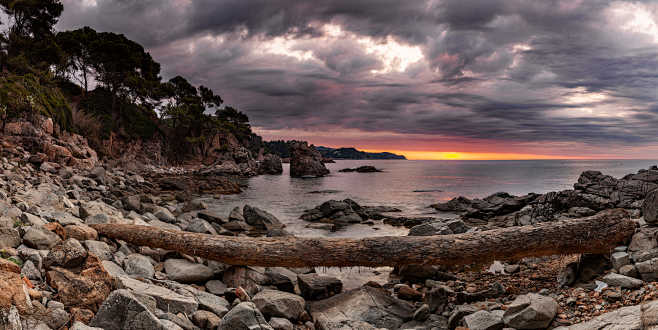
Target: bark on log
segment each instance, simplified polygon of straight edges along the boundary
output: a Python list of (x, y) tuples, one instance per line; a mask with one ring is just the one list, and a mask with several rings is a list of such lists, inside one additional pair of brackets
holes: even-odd
[(583, 253), (608, 253), (619, 243), (630, 239), (637, 225), (624, 210), (616, 209), (602, 212), (591, 217), (463, 234), (419, 237), (381, 237), (358, 239), (312, 238), (283, 237), (279, 238), (264, 238), (230, 237), (166, 230), (154, 227), (119, 224), (90, 224), (101, 235), (138, 245), (171, 250), (233, 265), (297, 267), (314, 266), (367, 266), (371, 267), (407, 265), (411, 264), (456, 265), (534, 257)]

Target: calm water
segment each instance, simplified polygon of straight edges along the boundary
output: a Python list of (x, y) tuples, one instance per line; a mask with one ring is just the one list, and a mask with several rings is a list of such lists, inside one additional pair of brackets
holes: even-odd
[[(305, 227), (307, 223), (298, 219), (304, 210), (312, 208), (328, 200), (351, 198), (363, 205), (381, 205), (394, 206), (404, 210), (403, 215), (424, 215), (447, 216), (435, 212), (428, 205), (462, 195), (468, 197), (483, 197), (499, 191), (520, 195), (532, 192), (541, 193), (572, 188), (581, 172), (588, 170), (600, 170), (604, 173), (618, 177), (658, 163), (651, 160), (542, 160), (520, 161), (410, 161), (388, 160), (343, 160), (326, 166), (333, 172), (330, 176), (313, 179), (295, 179), (288, 176), (288, 165), (284, 163), (284, 174), (279, 176), (260, 176), (247, 180), (249, 187), (240, 195), (226, 196), (210, 202), (211, 207), (227, 214), (233, 207), (248, 204), (259, 207), (277, 216), (288, 226), (288, 230), (298, 236), (355, 237), (389, 235), (404, 235), (407, 230), (380, 224), (373, 226), (357, 225), (335, 233)], [(385, 171), (381, 173), (338, 173), (340, 169), (370, 164)], [(337, 192), (317, 194), (309, 192), (329, 190)]]

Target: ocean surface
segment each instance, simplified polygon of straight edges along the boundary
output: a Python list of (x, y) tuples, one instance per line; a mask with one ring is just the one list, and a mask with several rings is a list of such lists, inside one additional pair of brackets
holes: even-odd
[[(394, 206), (404, 211), (398, 215), (449, 217), (454, 215), (439, 213), (427, 206), (462, 195), (471, 198), (480, 198), (501, 191), (516, 195), (571, 189), (581, 173), (586, 170), (598, 170), (618, 178), (658, 163), (656, 160), (534, 160), (512, 161), (425, 161), (381, 160), (339, 160), (326, 166), (333, 172), (327, 177), (311, 179), (290, 178), (288, 164), (284, 164), (284, 174), (275, 176), (265, 175), (245, 180), (248, 187), (239, 195), (222, 196), (218, 199), (208, 200), (210, 207), (228, 215), (231, 209), (249, 204), (263, 209), (273, 214), (286, 224), (289, 231), (298, 236), (357, 237), (393, 235), (405, 235), (408, 230), (381, 224), (373, 226), (355, 225), (337, 232), (308, 228), (308, 223), (298, 219), (304, 210), (312, 208), (328, 200), (350, 198), (362, 205), (379, 205)], [(359, 167), (363, 165), (373, 165), (385, 172), (378, 173), (339, 173), (339, 169)]]
[[(515, 161), (412, 161), (390, 160), (343, 160), (326, 166), (333, 172), (327, 177), (311, 179), (289, 178), (289, 164), (284, 164), (284, 174), (276, 176), (260, 176), (248, 179), (244, 183), (249, 186), (239, 195), (222, 196), (218, 199), (207, 199), (208, 206), (227, 215), (235, 207), (242, 207), (247, 204), (261, 208), (275, 215), (287, 225), (287, 230), (297, 236), (310, 237), (362, 237), (377, 236), (406, 235), (409, 230), (399, 227), (393, 227), (379, 222), (372, 226), (364, 225), (352, 225), (342, 230), (335, 232), (307, 227), (308, 223), (299, 219), (304, 210), (312, 208), (328, 200), (350, 198), (363, 205), (379, 205), (394, 206), (404, 211), (398, 215), (413, 216), (432, 216), (438, 218), (454, 217), (454, 214), (442, 214), (427, 206), (462, 195), (471, 198), (480, 198), (501, 191), (519, 195), (571, 189), (581, 173), (586, 170), (597, 170), (616, 177), (621, 177), (658, 163), (656, 160), (537, 160)], [(315, 270), (341, 279), (346, 290), (360, 287), (368, 281), (387, 283), (392, 267), (371, 268), (358, 267), (336, 268), (321, 268)], [(363, 165), (373, 165), (385, 172), (379, 173), (339, 173), (339, 169), (359, 167)]]

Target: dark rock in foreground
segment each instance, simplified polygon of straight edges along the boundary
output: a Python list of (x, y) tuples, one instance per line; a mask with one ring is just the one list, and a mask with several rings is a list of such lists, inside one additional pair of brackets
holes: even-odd
[(381, 213), (400, 212), (398, 208), (383, 206), (362, 206), (350, 199), (346, 199), (341, 201), (333, 200), (328, 201), (313, 209), (306, 210), (300, 218), (306, 221), (331, 223), (338, 227), (345, 226), (350, 224), (361, 223), (372, 219), (379, 220), (387, 218)]

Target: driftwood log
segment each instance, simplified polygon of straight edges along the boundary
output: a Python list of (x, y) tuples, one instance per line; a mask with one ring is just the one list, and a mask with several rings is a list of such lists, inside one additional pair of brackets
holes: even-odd
[(623, 209), (606, 210), (591, 217), (454, 235), (430, 236), (380, 237), (357, 239), (313, 238), (284, 237), (268, 238), (232, 237), (167, 230), (154, 227), (120, 224), (97, 224), (91, 225), (100, 235), (122, 240), (135, 245), (161, 248), (234, 265), (295, 267), (318, 266), (367, 266), (372, 267), (417, 264), (444, 265), (458, 265), (489, 262), (495, 260), (517, 260), (521, 258), (584, 253), (607, 253), (619, 243), (628, 240), (635, 231), (636, 224)]

